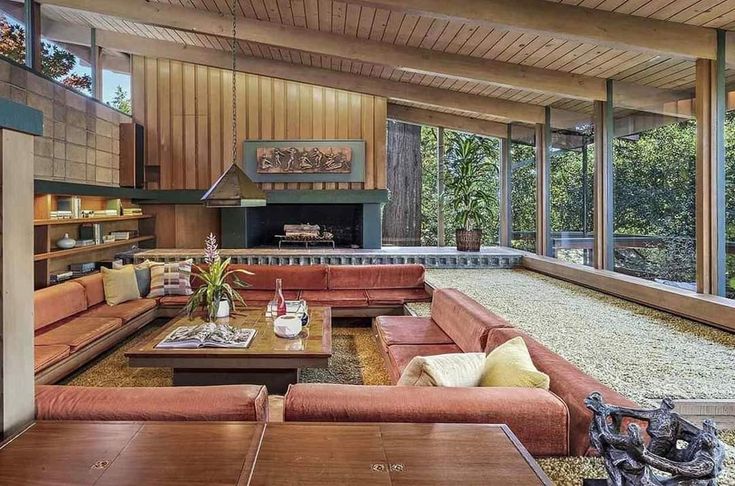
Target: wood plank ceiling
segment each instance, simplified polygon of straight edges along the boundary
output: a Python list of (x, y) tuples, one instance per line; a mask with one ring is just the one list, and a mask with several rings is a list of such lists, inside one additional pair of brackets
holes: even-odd
[[(460, 22), (414, 15), (334, 0), (239, 0), (239, 14), (244, 17), (394, 44), (417, 47), (572, 73), (612, 79), (648, 86), (676, 90), (693, 90), (695, 76), (694, 62), (646, 53), (622, 50), (516, 31), (489, 28)], [(417, 84), (588, 113), (592, 110), (590, 102), (562, 98), (547, 94), (498, 86), (483, 82), (461, 80), (404, 71), (390, 66), (371, 64), (248, 42), (239, 42), (239, 49), (245, 55)], [(706, 27), (735, 30), (735, 0), (561, 0), (548, 0), (579, 6)], [(135, 23), (103, 15), (48, 5), (43, 5), (44, 15), (59, 21), (201, 47), (229, 50), (229, 41), (223, 38)], [(229, 14), (229, 0), (151, 0), (218, 13)], [(458, 112), (454, 110), (440, 110), (489, 120), (494, 117)], [(735, 81), (735, 73), (729, 70), (730, 79)]]

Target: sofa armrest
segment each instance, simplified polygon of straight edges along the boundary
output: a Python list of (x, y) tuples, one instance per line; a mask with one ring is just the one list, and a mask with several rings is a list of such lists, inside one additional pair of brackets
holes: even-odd
[(511, 388), (457, 388), (315, 384), (297, 384), (290, 387), (285, 398), (284, 421), (321, 422), (393, 422), (416, 423), (506, 423), (528, 450), (535, 456), (568, 456), (568, 411), (564, 402), (550, 392), (539, 389)]
[(268, 400), (266, 387), (258, 385), (235, 385), (196, 387), (142, 387), (116, 388), (39, 385), (36, 389), (36, 420), (164, 421), (266, 421), (268, 417)]

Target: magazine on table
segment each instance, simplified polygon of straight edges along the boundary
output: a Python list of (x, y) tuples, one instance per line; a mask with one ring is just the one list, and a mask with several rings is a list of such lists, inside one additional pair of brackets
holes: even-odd
[(156, 346), (158, 348), (196, 348), (209, 347), (232, 348), (247, 348), (251, 342), (256, 333), (256, 329), (236, 328), (226, 324), (205, 323), (199, 325), (178, 327)]

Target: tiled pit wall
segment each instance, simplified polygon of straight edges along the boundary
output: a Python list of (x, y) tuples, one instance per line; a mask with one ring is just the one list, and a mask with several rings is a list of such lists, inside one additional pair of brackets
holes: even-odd
[(34, 144), (35, 157), (34, 178), (41, 179), (110, 186), (119, 186), (119, 124), (132, 121), (130, 117), (111, 108), (6, 61), (0, 59), (0, 96), (40, 110), (44, 116), (43, 137), (36, 137)]

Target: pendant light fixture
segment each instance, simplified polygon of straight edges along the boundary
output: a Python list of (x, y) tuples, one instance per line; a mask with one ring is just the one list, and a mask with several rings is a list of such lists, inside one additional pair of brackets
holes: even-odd
[(231, 0), (232, 26), (232, 38), (231, 42), (232, 52), (232, 129), (231, 166), (214, 183), (201, 199), (207, 207), (219, 208), (224, 207), (254, 207), (266, 205), (266, 195), (245, 173), (238, 163), (237, 152), (238, 141), (237, 136), (237, 92), (236, 87), (237, 69), (237, 31), (236, 0)]

